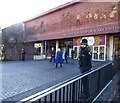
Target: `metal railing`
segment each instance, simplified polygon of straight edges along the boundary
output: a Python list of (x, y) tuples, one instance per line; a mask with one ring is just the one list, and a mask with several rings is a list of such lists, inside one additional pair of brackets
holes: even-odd
[(60, 83), (49, 88), (35, 94), (20, 101), (18, 102), (25, 102), (23, 103), (27, 102), (40, 103), (40, 102), (45, 103), (49, 101), (50, 103), (55, 102), (55, 103), (57, 102), (61, 103), (61, 102), (65, 103), (64, 102), (68, 103), (66, 102), (72, 102), (70, 103), (76, 102), (80, 103), (82, 100), (81, 96), (82, 92), (82, 82), (81, 82), (83, 78), (88, 77), (89, 81), (89, 90), (90, 94), (88, 100), (89, 102), (93, 101), (96, 96), (101, 92), (99, 91), (102, 91), (106, 85), (110, 82), (114, 75), (115, 74), (114, 69), (112, 63), (113, 62), (110, 62), (100, 67), (95, 69), (96, 70), (89, 71), (83, 74), (78, 75), (61, 83)]

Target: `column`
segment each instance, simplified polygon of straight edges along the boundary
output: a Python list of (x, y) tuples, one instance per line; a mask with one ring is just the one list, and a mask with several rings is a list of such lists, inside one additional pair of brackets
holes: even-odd
[(41, 42), (41, 54), (43, 54), (44, 44), (45, 43)]
[(59, 41), (57, 39), (56, 44), (56, 51), (57, 53), (57, 49), (59, 48)]
[(113, 44), (114, 37), (112, 36), (110, 36), (110, 51), (109, 49), (110, 53), (110, 60), (113, 60), (115, 56), (115, 54), (113, 50), (113, 46), (114, 42)]
[(45, 54), (47, 52), (46, 50), (46, 46), (47, 44), (45, 40)]
[(113, 43), (113, 36), (108, 36), (108, 40), (106, 41), (108, 41), (107, 48), (107, 60), (113, 60), (114, 58)]

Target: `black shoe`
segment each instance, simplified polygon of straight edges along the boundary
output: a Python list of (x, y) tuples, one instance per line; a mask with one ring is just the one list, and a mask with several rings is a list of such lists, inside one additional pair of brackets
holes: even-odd
[(58, 66), (58, 64), (56, 64), (55, 67), (56, 69)]

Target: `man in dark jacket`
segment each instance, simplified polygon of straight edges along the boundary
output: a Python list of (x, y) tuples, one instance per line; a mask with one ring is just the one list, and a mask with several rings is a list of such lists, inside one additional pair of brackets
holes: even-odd
[(25, 59), (25, 55), (26, 53), (24, 49), (22, 49), (21, 54), (21, 58), (23, 62)]
[[(82, 39), (82, 41), (80, 45), (81, 49), (79, 55), (79, 64), (81, 72), (82, 73), (84, 73), (90, 70), (92, 66), (91, 61), (91, 56), (89, 51), (87, 47), (88, 46), (88, 42), (87, 39)], [(81, 83), (82, 81), (82, 89), (83, 87), (82, 92), (82, 96), (81, 94), (82, 98), (84, 98), (86, 101), (89, 97), (89, 93), (90, 95), (89, 90), (89, 80), (88, 76), (84, 76), (86, 77), (82, 78)]]
[(54, 47), (52, 47), (51, 54), (50, 62), (52, 62), (53, 59), (55, 63), (55, 52)]
[(71, 59), (75, 58), (74, 57), (74, 54), (75, 52), (72, 48), (71, 53)]

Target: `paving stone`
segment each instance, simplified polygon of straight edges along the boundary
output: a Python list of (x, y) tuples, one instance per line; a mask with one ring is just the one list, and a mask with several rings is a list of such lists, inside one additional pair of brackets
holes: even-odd
[[(77, 60), (70, 60), (70, 58), (68, 64), (63, 64), (63, 65), (62, 69), (61, 67), (55, 68), (55, 63), (51, 63), (47, 60), (35, 61), (7, 61), (2, 63), (2, 98), (0, 98), (0, 99), (5, 100), (14, 100), (14, 101), (22, 99), (32, 94), (42, 90), (48, 87), (56, 84), (60, 82), (64, 81), (64, 80), (81, 73), (78, 67), (78, 63)], [(93, 67), (96, 68), (97, 68), (102, 65), (106, 63), (107, 62), (93, 62)]]

